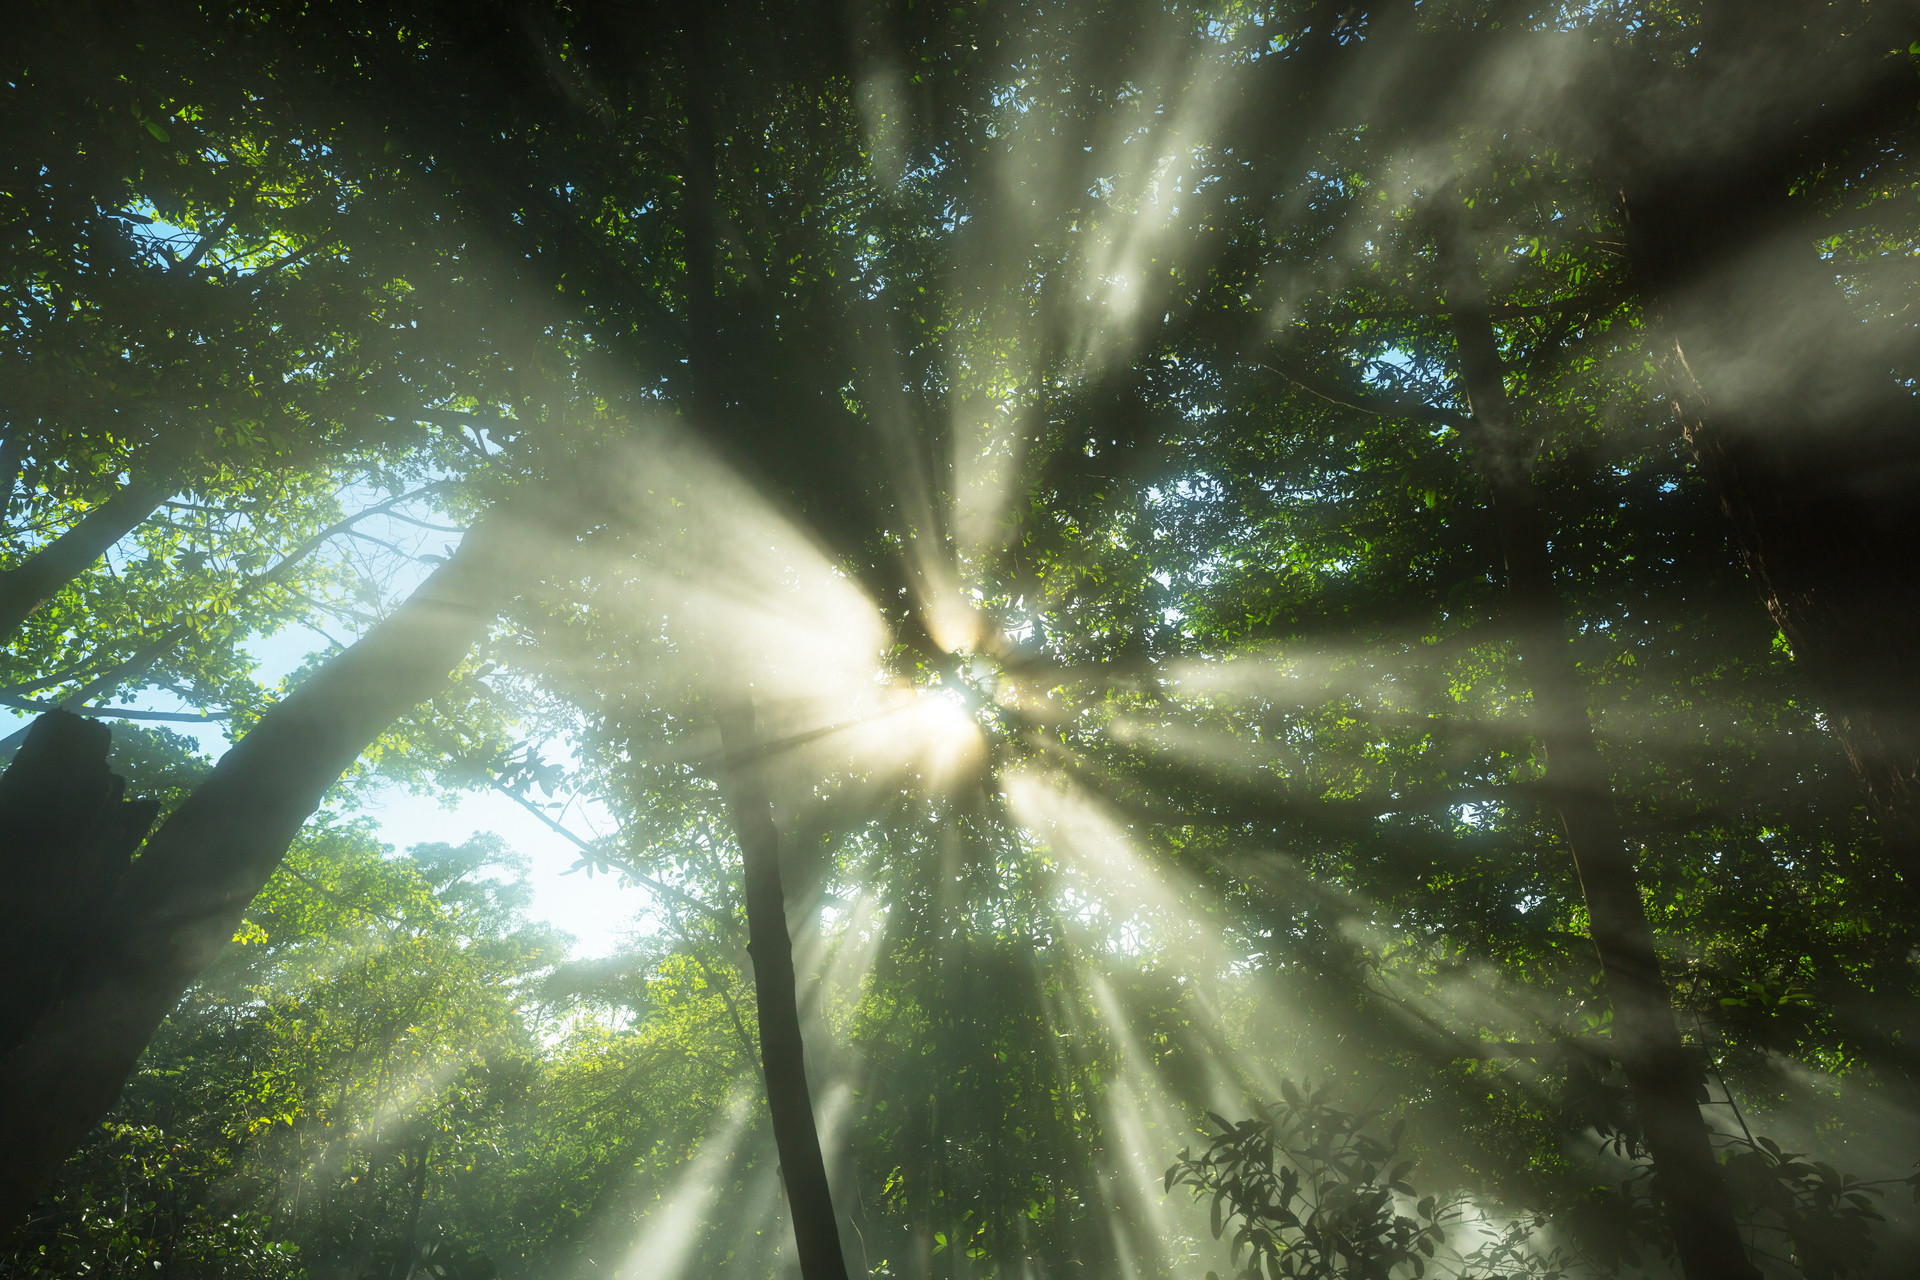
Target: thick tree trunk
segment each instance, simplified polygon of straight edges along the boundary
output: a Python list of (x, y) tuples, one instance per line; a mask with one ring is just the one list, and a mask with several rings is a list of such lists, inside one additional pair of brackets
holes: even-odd
[(68, 969), (55, 1002), (0, 1069), (0, 1232), (21, 1221), (61, 1161), (110, 1110), (149, 1040), (195, 978), (234, 933), (248, 904), (280, 863), (290, 843), (330, 787), (387, 724), (438, 691), (521, 581), (537, 538), (496, 513), (469, 533), (456, 553), (397, 610), (273, 707), (154, 834), (105, 907), (85, 961)]
[(80, 521), (17, 566), (0, 573), (0, 644), (6, 643), (36, 608), (97, 562), (117, 542), (145, 521), (169, 495), (173, 482), (164, 476), (137, 475), (104, 503), (90, 510)]
[(1553, 583), (1546, 530), (1531, 477), (1519, 452), (1504, 385), (1504, 370), (1485, 297), (1472, 263), (1444, 233), (1441, 250), (1462, 377), (1473, 418), (1475, 461), (1486, 482), (1507, 572), (1508, 592), (1523, 673), (1533, 692), (1535, 731), (1546, 753), (1546, 775), (1582, 885), (1595, 947), (1613, 1011), (1613, 1046), (1625, 1072), (1682, 1268), (1688, 1280), (1757, 1280), (1759, 1273), (1747, 1259), (1699, 1104), (1705, 1078), (1681, 1040), (1633, 865), (1614, 810), (1610, 773), (1595, 740), (1584, 690), (1568, 641), (1564, 606)]
[(124, 800), (124, 780), (110, 772), (106, 763), (111, 741), (107, 726), (63, 711), (51, 711), (34, 721), (16, 757), (0, 780), (0, 875), (6, 891), (0, 905), (0, 1056), (18, 1046), (53, 999), (56, 978), (80, 954), (81, 943), (157, 814), (156, 801)]
[(1774, 4), (1763, 10), (1714, 0), (1697, 65), (1677, 75), (1699, 104), (1737, 99), (1752, 67), (1780, 61), (1782, 49), (1833, 45), (1808, 81), (1827, 89), (1804, 108), (1752, 105), (1777, 117), (1773, 134), (1746, 147), (1646, 169), (1620, 159), (1628, 251), (1658, 344), (1678, 425), (1731, 527), (1746, 569), (1861, 782), (1887, 842), (1890, 865), (1920, 891), (1920, 402), (1897, 380), (1894, 356), (1855, 313), (1803, 219), (1808, 201), (1791, 196), (1795, 182), (1887, 129), (1912, 129), (1920, 88), (1906, 60), (1881, 55), (1888, 42), (1861, 31), (1846, 39), (1801, 26), (1818, 18), (1809, 7)]
[[(1702, 347), (1664, 325), (1666, 365), (1674, 412), (1700, 472), (1712, 487), (1759, 597), (1793, 652), (1795, 664), (1856, 774), (1883, 835), (1890, 864), (1912, 891), (1920, 891), (1920, 477), (1912, 446), (1875, 447), (1827, 433), (1817, 421), (1795, 424), (1799, 439), (1785, 439), (1738, 409), (1721, 408), (1703, 387), (1689, 353)], [(1920, 406), (1896, 404), (1872, 411), (1906, 419), (1902, 426), (1920, 444)]]
[(762, 780), (752, 704), (744, 701), (724, 708), (718, 718), (727, 760), (725, 790), (743, 856), (750, 953), (753, 964), (762, 1065), (782, 1177), (788, 1197), (803, 1280), (845, 1280), (848, 1274), (810, 1096), (779, 858), (779, 844), (770, 801)]
[(17, 425), (0, 442), (0, 530), (4, 530), (8, 524), (13, 499), (15, 495), (26, 456), (26, 437), (22, 428)]

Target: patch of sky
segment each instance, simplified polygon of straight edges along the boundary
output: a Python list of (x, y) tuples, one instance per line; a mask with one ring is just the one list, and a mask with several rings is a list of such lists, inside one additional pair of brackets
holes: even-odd
[[(614, 953), (635, 932), (652, 901), (647, 891), (573, 869), (580, 856), (576, 842), (553, 828), (556, 823), (590, 842), (614, 827), (608, 814), (594, 803), (533, 795), (526, 803), (494, 790), (421, 793), (384, 781), (355, 792), (356, 811), (376, 821), (378, 838), (400, 852), (427, 843), (457, 843), (477, 833), (493, 832), (530, 860), (531, 914), (573, 937), (572, 955), (589, 958)], [(407, 511), (380, 512), (330, 541), (338, 564), (379, 589), (360, 621), (370, 622), (410, 594), (454, 547), (459, 535), (446, 513), (421, 498)], [(206, 719), (176, 691), (149, 686), (112, 699), (116, 705), (95, 710), (110, 722), (155, 724), (188, 737), (209, 760), (217, 762), (231, 746), (224, 718)], [(312, 626), (294, 623), (239, 645), (261, 687), (273, 690), (316, 658), (351, 642)], [(363, 484), (346, 487), (339, 497), (343, 509), (363, 510), (387, 496)], [(37, 711), (0, 707), (0, 737), (25, 729)], [(122, 565), (144, 553), (131, 535), (108, 552), (109, 561)], [(574, 763), (551, 743), (541, 743), (543, 755)], [(371, 553), (355, 535), (373, 540)]]
[(1417, 369), (1412, 355), (1399, 347), (1390, 347), (1366, 363), (1361, 374), (1368, 385), (1379, 387), (1396, 385), (1395, 378), (1411, 378), (1416, 375)]
[(149, 201), (136, 201), (126, 209), (100, 209), (101, 217), (120, 222), (138, 250), (157, 265), (175, 270), (196, 259), (202, 264), (241, 278), (275, 270), (309, 255), (315, 247), (312, 243), (302, 247), (279, 236), (250, 246), (232, 244), (228, 224), (221, 224), (212, 242), (203, 244), (206, 234), (171, 222)]
[(1497, 816), (1497, 807), (1489, 802), (1471, 802), (1453, 806), (1454, 815), (1464, 825), (1478, 829), (1489, 828)]

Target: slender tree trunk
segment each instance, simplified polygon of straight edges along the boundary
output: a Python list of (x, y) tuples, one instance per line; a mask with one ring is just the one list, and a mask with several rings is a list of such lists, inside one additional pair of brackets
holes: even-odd
[(420, 1253), (419, 1233), (428, 1183), (428, 1167), (434, 1138), (430, 1135), (419, 1143), (415, 1151), (408, 1198), (410, 1202), (407, 1219), (397, 1244), (395, 1262), (391, 1274), (395, 1280), (408, 1280), (413, 1275), (415, 1262)]
[(1757, 1280), (1759, 1273), (1747, 1259), (1699, 1104), (1705, 1079), (1681, 1040), (1631, 858), (1614, 810), (1610, 773), (1596, 743), (1585, 694), (1567, 637), (1564, 605), (1553, 583), (1547, 533), (1530, 475), (1518, 448), (1504, 385), (1504, 371), (1483, 289), (1471, 262), (1448, 233), (1442, 232), (1441, 249), (1461, 373), (1473, 418), (1475, 460), (1488, 488), (1502, 551), (1522, 670), (1532, 689), (1536, 732), (1546, 754), (1546, 775), (1581, 882), (1595, 945), (1613, 1012), (1613, 1050), (1623, 1066), (1681, 1264), (1688, 1280)]
[(845, 1280), (848, 1274), (809, 1090), (779, 858), (778, 835), (760, 769), (752, 703), (743, 701), (723, 709), (718, 718), (727, 759), (725, 789), (743, 857), (750, 954), (753, 964), (762, 1065), (783, 1182), (787, 1193), (803, 1280)]
[[(776, 828), (757, 761), (754, 712), (750, 698), (722, 708), (718, 720), (728, 760), (724, 783), (743, 857), (763, 1073), (803, 1280), (846, 1280), (847, 1270), (807, 1081)], [(711, 20), (705, 6), (694, 4), (683, 10), (682, 25), (687, 160), (681, 217), (685, 245), (690, 401), (704, 428), (715, 429), (726, 417), (714, 263), (717, 240), (717, 144)]]
[(244, 909), (280, 863), (291, 841), (330, 787), (388, 723), (437, 692), (531, 567), (539, 532), (513, 527), (503, 512), (477, 524), (458, 549), (402, 606), (266, 713), (156, 832), (104, 908), (85, 963), (68, 970), (56, 1001), (0, 1067), (0, 1232), (20, 1222), (61, 1161), (110, 1110), (147, 1043), (186, 989), (238, 928)]
[(103, 504), (90, 510), (79, 522), (18, 565), (0, 573), (0, 644), (8, 641), (34, 610), (98, 561), (107, 550), (146, 520), (168, 496), (173, 482), (169, 477), (138, 474)]

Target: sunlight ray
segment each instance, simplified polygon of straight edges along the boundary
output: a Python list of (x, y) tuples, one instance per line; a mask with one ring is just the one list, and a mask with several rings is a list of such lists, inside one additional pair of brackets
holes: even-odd
[[(1088, 968), (1083, 975), (1108, 1041), (1116, 1048), (1121, 1072), (1104, 1090), (1100, 1104), (1109, 1138), (1105, 1167), (1118, 1202), (1113, 1229), (1128, 1255), (1149, 1255), (1134, 1265), (1137, 1274), (1160, 1274), (1189, 1259), (1177, 1255), (1188, 1252), (1202, 1225), (1198, 1209), (1190, 1200), (1167, 1195), (1162, 1182), (1171, 1151), (1184, 1144), (1190, 1124), (1188, 1113), (1169, 1097), (1164, 1076), (1145, 1051), (1107, 976)], [(1211, 1102), (1228, 1101), (1237, 1108), (1243, 1100), (1235, 1092), (1224, 1099), (1216, 1095)]]
[(726, 1194), (722, 1176), (746, 1144), (748, 1128), (757, 1108), (758, 1078), (750, 1073), (736, 1081), (720, 1119), (681, 1168), (672, 1185), (655, 1194), (655, 1205), (646, 1215), (632, 1244), (614, 1273), (623, 1280), (676, 1280), (694, 1259), (701, 1233), (707, 1228), (714, 1208)]
[(1078, 875), (1083, 891), (1102, 900), (1112, 943), (1124, 953), (1139, 950), (1166, 957), (1187, 973), (1210, 976), (1227, 972), (1237, 959), (1224, 944), (1208, 890), (1182, 872), (1150, 861), (1137, 852), (1131, 831), (1101, 803), (1064, 776), (1020, 768), (1001, 777), (1001, 786), (1014, 817), (1043, 838)]

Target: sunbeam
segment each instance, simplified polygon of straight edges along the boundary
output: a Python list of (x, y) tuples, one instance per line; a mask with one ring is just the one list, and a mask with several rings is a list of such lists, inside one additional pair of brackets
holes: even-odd
[[(212, 9), (28, 0), (0, 53), (9, 119), (0, 212), (0, 866), (0, 1275), (395, 1280), (887, 1280), (1501, 1277), (1890, 1280), (1919, 1246), (1920, 910), (1920, 299), (1914, 6), (1866, 0), (1276, 0), (624, 6), (593, 0)], [(612, 950), (571, 942), (591, 900)]]
[(624, 1280), (676, 1280), (686, 1274), (695, 1257), (701, 1234), (707, 1229), (714, 1209), (728, 1193), (724, 1183), (730, 1166), (742, 1150), (756, 1106), (754, 1086), (744, 1077), (734, 1088), (719, 1124), (699, 1143), (669, 1186), (654, 1194), (652, 1206), (644, 1213), (638, 1234), (614, 1273)]

